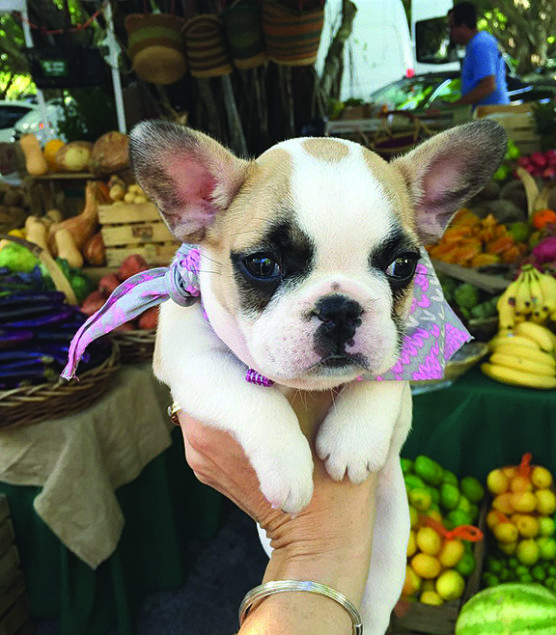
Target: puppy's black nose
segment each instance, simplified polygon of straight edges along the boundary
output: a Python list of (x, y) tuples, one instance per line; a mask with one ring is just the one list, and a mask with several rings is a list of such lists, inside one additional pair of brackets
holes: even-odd
[(324, 356), (332, 354), (344, 354), (345, 345), (350, 343), (357, 329), (361, 324), (362, 307), (355, 301), (349, 299), (343, 295), (335, 294), (320, 299), (316, 305), (313, 313), (322, 323), (318, 328), (315, 334), (315, 342), (317, 351)]

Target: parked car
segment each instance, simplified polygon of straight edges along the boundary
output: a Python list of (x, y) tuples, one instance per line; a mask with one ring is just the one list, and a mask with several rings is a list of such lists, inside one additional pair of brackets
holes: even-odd
[(16, 123), (29, 113), (33, 113), (37, 106), (31, 103), (20, 101), (0, 101), (0, 142), (4, 142), (9, 143), (14, 141), (16, 132), (15, 127)]
[(49, 125), (49, 129), (47, 129), (43, 120), (41, 111), (38, 106), (19, 120), (15, 126), (15, 140), (19, 139), (22, 135), (32, 133), (38, 138), (41, 144), (46, 143), (49, 139), (58, 138), (65, 140), (59, 129), (59, 123), (64, 117), (64, 102), (60, 99), (55, 99), (46, 102), (46, 114)]
[[(405, 110), (422, 112), (434, 106), (434, 102), (441, 101), (454, 102), (460, 95), (460, 75), (458, 71), (446, 71), (419, 75), (410, 78), (404, 78), (386, 85), (370, 94), (369, 101), (379, 109), (384, 106), (389, 110)], [(556, 81), (544, 79), (528, 82), (522, 80), (514, 75), (508, 75), (507, 78), (510, 101), (514, 103), (545, 100), (556, 98)]]

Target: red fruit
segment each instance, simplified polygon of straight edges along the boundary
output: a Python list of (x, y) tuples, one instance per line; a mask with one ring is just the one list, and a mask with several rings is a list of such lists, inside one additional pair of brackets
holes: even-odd
[(531, 161), (529, 157), (527, 156), (523, 156), (519, 158), (518, 157), (517, 162), (518, 166), (525, 168), (526, 168), (531, 165)]
[(545, 152), (545, 156), (547, 160), (547, 163), (551, 166), (556, 166), (556, 149), (550, 149)]
[(105, 298), (101, 291), (96, 290), (89, 294), (82, 304), (81, 309), (87, 316), (91, 316), (103, 306), (105, 302)]
[(549, 180), (553, 179), (556, 175), (556, 166), (552, 167), (553, 166), (549, 166), (542, 171), (542, 177)]
[(148, 309), (139, 317), (138, 321), (138, 325), (139, 329), (144, 329), (148, 330), (156, 328), (158, 324), (159, 307), (153, 307)]
[(543, 153), (539, 152), (535, 152), (530, 155), (531, 160), (536, 166), (543, 167), (547, 164), (547, 159)]
[(148, 269), (148, 263), (143, 257), (137, 254), (135, 254), (126, 258), (121, 264), (118, 271), (118, 277), (121, 281), (125, 280), (131, 276)]
[(98, 289), (106, 295), (110, 295), (119, 285), (121, 281), (116, 274), (112, 273), (113, 274), (108, 274), (102, 277), (99, 282)]

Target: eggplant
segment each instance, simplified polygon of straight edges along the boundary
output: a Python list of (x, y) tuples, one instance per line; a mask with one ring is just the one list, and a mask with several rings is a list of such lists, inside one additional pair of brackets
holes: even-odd
[(33, 339), (33, 332), (28, 330), (14, 331), (8, 332), (0, 329), (0, 350), (9, 349), (13, 348), (17, 346), (22, 343), (26, 342)]
[(39, 359), (43, 357), (51, 358), (50, 363), (55, 360), (58, 364), (65, 365), (67, 362), (67, 350), (57, 349), (53, 347), (47, 350), (33, 347), (34, 348), (5, 351), (0, 351), (0, 363), (4, 368), (4, 365), (10, 365), (14, 363), (26, 361), (32, 359)]
[(24, 368), (20, 369), (8, 369), (0, 368), (0, 382), (7, 384), (13, 384), (27, 380), (40, 379), (47, 381), (55, 381), (58, 377), (58, 373), (54, 369), (47, 367), (43, 367), (35, 369)]
[(65, 301), (65, 293), (58, 291), (49, 291), (37, 292), (30, 290), (17, 293), (12, 293), (6, 296), (0, 297), (0, 311), (5, 307), (13, 305), (32, 304), (30, 305), (44, 303), (59, 304)]
[(23, 360), (15, 361), (9, 362), (11, 363), (2, 364), (2, 371), (9, 371), (27, 368), (39, 367), (43, 368), (48, 365), (49, 366), (53, 364), (55, 360), (52, 356), (44, 355), (40, 356), (36, 356), (36, 357)]
[(66, 305), (62, 305), (63, 308), (41, 316), (34, 318), (6, 323), (1, 326), (5, 329), (32, 329), (39, 328), (43, 326), (63, 322), (74, 315), (74, 311)]
[(20, 318), (24, 318), (29, 319), (41, 316), (56, 309), (60, 304), (48, 302), (29, 306), (23, 305), (23, 307), (9, 306), (4, 309), (0, 303), (0, 325), (13, 322)]

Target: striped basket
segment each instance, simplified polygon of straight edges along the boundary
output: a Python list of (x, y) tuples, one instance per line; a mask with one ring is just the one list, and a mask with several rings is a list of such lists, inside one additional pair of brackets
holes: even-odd
[(129, 14), (125, 20), (125, 27), (128, 34), (128, 46), (134, 72), (145, 81), (161, 85), (171, 84), (179, 80), (185, 74), (187, 67), (181, 32), (185, 19), (168, 14)]
[[(312, 65), (316, 61), (324, 19), (324, 3), (319, 3), (314, 8), (296, 9), (286, 2), (281, 3), (270, 0), (263, 3), (263, 28), (267, 54), (270, 60), (278, 64), (294, 66)], [(302, 2), (297, 3), (302, 6)]]
[(193, 76), (199, 78), (205, 78), (216, 77), (232, 73), (233, 68), (225, 37), (222, 19), (210, 14), (202, 14), (188, 20), (182, 29), (185, 42), (185, 47), (190, 71)]
[(262, 22), (262, 10), (260, 0), (237, 0), (221, 13), (226, 35), (232, 54), (234, 66), (241, 70), (254, 68), (261, 65), (267, 60)]

